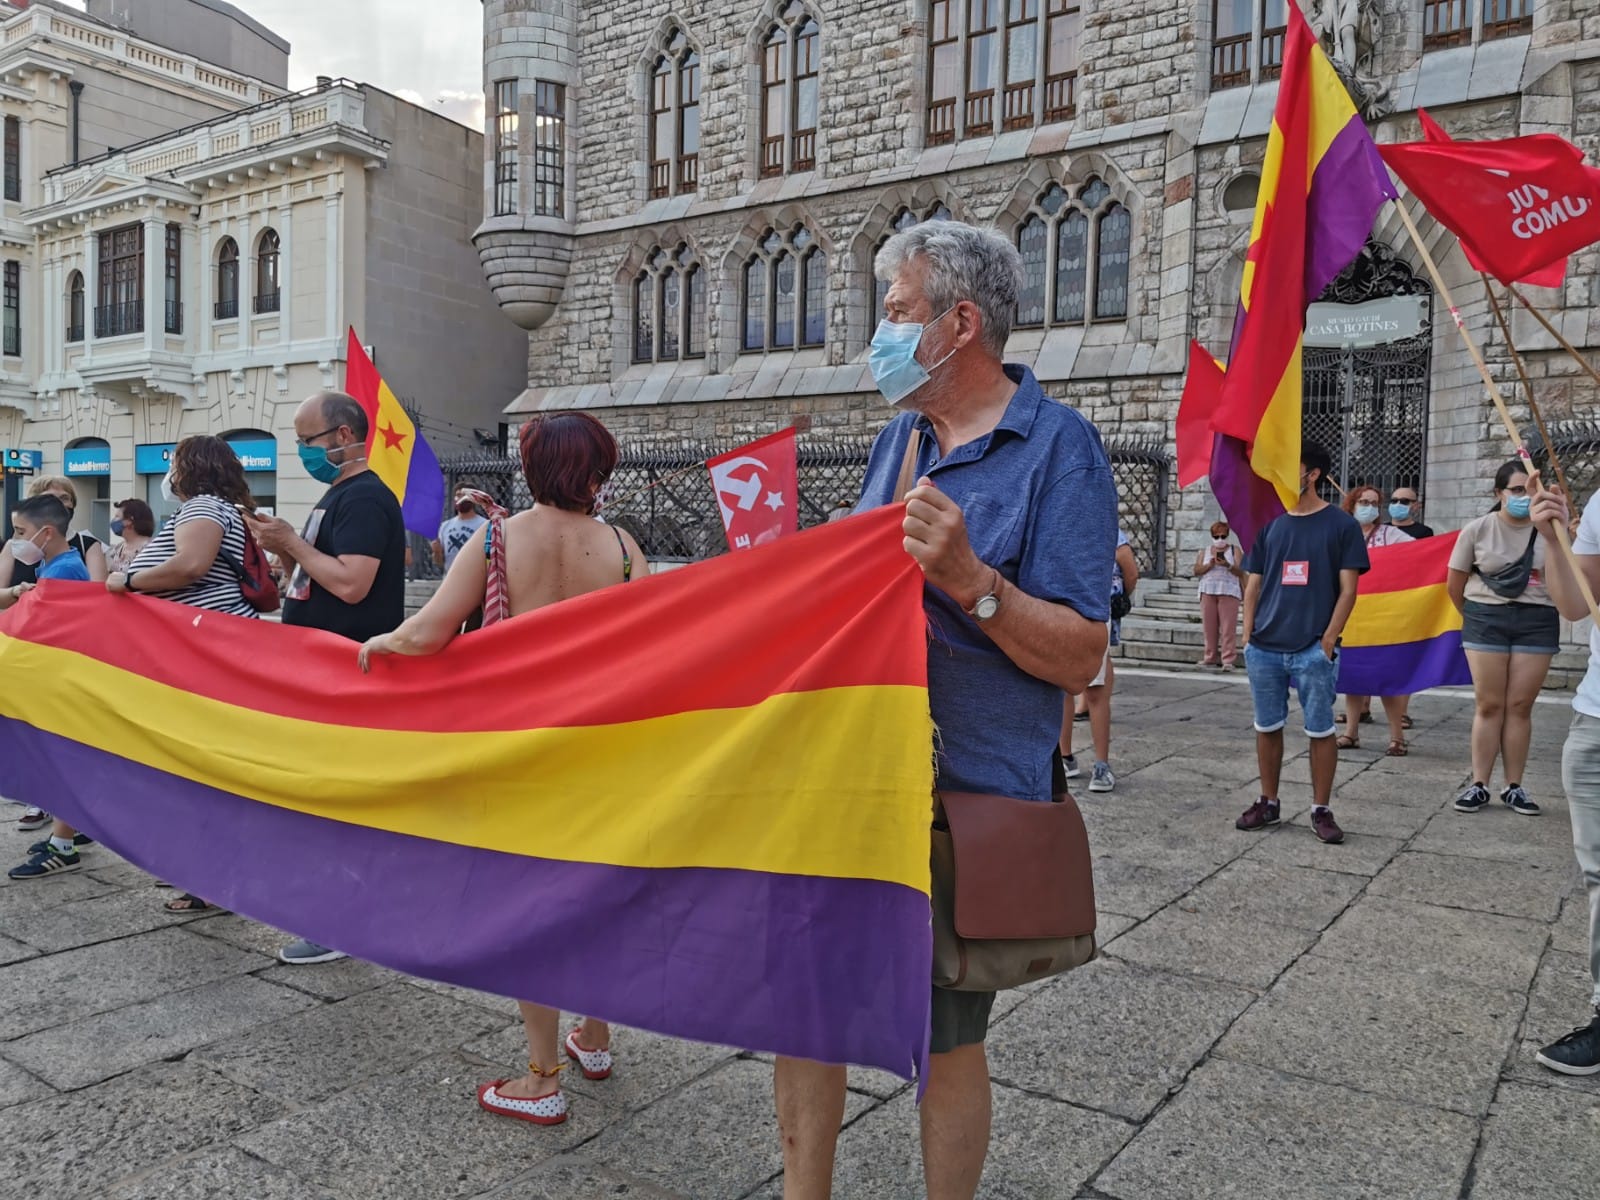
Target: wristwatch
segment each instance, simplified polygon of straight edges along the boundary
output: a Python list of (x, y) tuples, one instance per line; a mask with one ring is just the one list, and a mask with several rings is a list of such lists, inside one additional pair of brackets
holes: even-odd
[(991, 620), (998, 612), (1000, 606), (999, 593), (1001, 577), (997, 569), (991, 568), (993, 572), (993, 580), (989, 591), (978, 598), (970, 609), (964, 610), (978, 622)]
[(134, 571), (124, 571), (124, 591), (131, 593), (135, 591), (133, 584), (135, 577)]

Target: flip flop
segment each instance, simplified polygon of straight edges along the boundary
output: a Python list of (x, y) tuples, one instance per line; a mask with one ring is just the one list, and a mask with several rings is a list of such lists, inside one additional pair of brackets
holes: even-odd
[(216, 910), (216, 906), (201, 898), (190, 893), (184, 893), (166, 902), (163, 906), (166, 910), (175, 914), (204, 912)]

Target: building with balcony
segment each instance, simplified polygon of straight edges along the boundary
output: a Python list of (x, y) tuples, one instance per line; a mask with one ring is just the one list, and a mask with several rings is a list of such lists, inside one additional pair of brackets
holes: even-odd
[[(0, 92), (8, 199), (0, 205), (0, 292), (4, 301), (4, 355), (0, 357), (0, 445), (33, 452), (40, 472), (74, 475), (89, 498), (78, 519), (104, 537), (110, 503), (129, 496), (145, 497), (160, 513), (165, 456), (183, 435), (205, 432), (227, 436), (241, 453), (258, 501), (297, 521), (323, 490), (294, 463), (292, 413), (306, 394), (343, 383), (346, 327), (355, 327), (387, 379), (440, 453), (476, 444), (473, 429), (494, 430), (507, 401), (524, 386), (525, 336), (495, 310), (469, 239), (481, 218), (482, 135), (370, 86), (328, 79), (300, 94), (149, 41), (83, 13), (38, 3), (0, 19)], [(271, 69), (272, 34), (233, 21), (212, 30), (198, 21), (189, 40), (229, 52), (240, 37), (252, 69)], [(186, 4), (217, 16), (220, 0), (157, 0), (140, 19), (158, 30)], [(97, 101), (102, 76), (121, 90)], [(8, 501), (27, 482), (7, 474)]]
[[(889, 6), (862, 0), (709, 0), (664, 11), (644, 0), (485, 0), (485, 215), (475, 242), (499, 303), (531, 335), (527, 386), (511, 413), (583, 407), (633, 441), (752, 437), (809, 416), (814, 431), (874, 432), (892, 413), (873, 390), (865, 353), (883, 303), (872, 256), (896, 228), (946, 216), (995, 225), (1020, 248), (1026, 277), (1007, 356), (1032, 367), (1050, 394), (1083, 410), (1110, 440), (1168, 448), (1190, 337), (1226, 353), (1283, 53), (1287, 0), (933, 0)], [(1552, 131), (1600, 153), (1600, 10), (1579, 0), (1306, 0), (1379, 141), (1417, 139), (1419, 106), (1461, 138)], [(1330, 335), (1305, 353), (1306, 430), (1331, 448), (1347, 479), (1423, 487), (1432, 524), (1451, 528), (1483, 510), (1492, 469), (1509, 451), (1456, 334), (1393, 210), (1382, 213), (1365, 254), (1323, 298), (1316, 328), (1338, 328), (1348, 306), (1400, 298), (1417, 321), (1393, 344), (1352, 349)], [(1123, 497), (1125, 519), (1147, 569), (1192, 558), (1216, 509), (1206, 491)], [(1512, 323), (1548, 417), (1587, 416), (1579, 370), (1524, 313)], [(1600, 251), (1574, 257), (1563, 290), (1537, 294), (1579, 348), (1600, 349)], [(1504, 380), (1516, 381), (1478, 280), (1441, 228), (1421, 220), (1466, 319)]]

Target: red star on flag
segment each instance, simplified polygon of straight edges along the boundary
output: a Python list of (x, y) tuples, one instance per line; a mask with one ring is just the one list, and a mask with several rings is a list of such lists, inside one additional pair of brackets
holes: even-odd
[(384, 439), (387, 449), (401, 450), (407, 435), (395, 430), (391, 424), (379, 427), (379, 433)]

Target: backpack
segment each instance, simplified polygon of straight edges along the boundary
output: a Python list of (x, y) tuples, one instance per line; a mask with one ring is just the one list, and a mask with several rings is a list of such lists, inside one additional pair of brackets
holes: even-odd
[(221, 555), (238, 580), (243, 597), (257, 612), (272, 613), (280, 608), (280, 594), (269, 563), (249, 527), (244, 525), (244, 549), (242, 562), (224, 550)]

